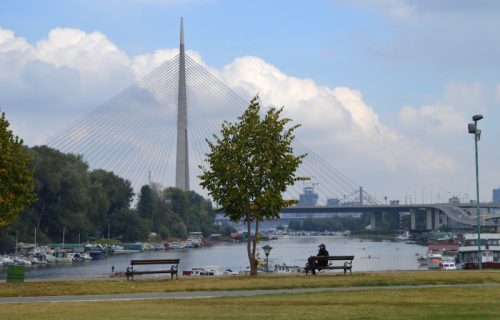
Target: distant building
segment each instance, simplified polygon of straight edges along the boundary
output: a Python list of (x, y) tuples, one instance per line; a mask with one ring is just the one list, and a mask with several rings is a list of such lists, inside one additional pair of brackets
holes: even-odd
[(327, 206), (336, 206), (340, 205), (340, 199), (334, 198), (330, 198), (328, 199), (327, 200)]
[(456, 205), (460, 204), (460, 199), (458, 197), (454, 196), (450, 198), (449, 199), (449, 204)]
[(303, 207), (312, 207), (316, 206), (318, 198), (318, 194), (314, 192), (314, 187), (304, 187), (304, 193), (300, 194), (298, 206)]
[(493, 189), (493, 203), (495, 203), (500, 204), (500, 188), (496, 189)]

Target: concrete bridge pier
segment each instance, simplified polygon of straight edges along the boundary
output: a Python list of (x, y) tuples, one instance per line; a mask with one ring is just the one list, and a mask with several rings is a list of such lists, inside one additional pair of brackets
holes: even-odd
[(440, 210), (436, 209), (434, 209), (434, 214), (435, 220), (434, 227), (436, 230), (442, 227), (443, 226), (447, 226), (448, 224), (448, 218), (446, 214)]
[(441, 211), (433, 209), (434, 213), (434, 228), (435, 230), (439, 229), (441, 225), (440, 218), (440, 212)]
[(426, 211), (426, 230), (433, 230), (432, 212), (432, 210), (431, 208), (427, 208)]
[(415, 230), (416, 228), (416, 209), (410, 209), (410, 230)]
[(380, 224), (383, 214), (383, 212), (373, 212), (371, 215), (370, 225), (372, 231), (376, 231), (377, 230), (377, 226)]

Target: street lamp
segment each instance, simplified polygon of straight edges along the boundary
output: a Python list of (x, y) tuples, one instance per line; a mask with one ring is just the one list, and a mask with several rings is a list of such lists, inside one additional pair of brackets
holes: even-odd
[(268, 245), (266, 245), (261, 248), (263, 249), (266, 256), (266, 273), (270, 272), (269, 271), (269, 256), (270, 252), (272, 249), (272, 247)]
[(478, 141), (480, 140), (481, 132), (477, 127), (477, 122), (484, 117), (481, 115), (475, 115), (471, 118), (475, 123), (468, 123), (468, 133), (474, 134), (475, 148), (475, 158), (476, 180), (476, 200), (477, 222), (477, 233), (478, 251), (477, 256), (478, 254), (478, 264), (480, 271), (482, 268), (482, 258), (481, 247), (480, 230), (481, 232), (480, 223), (480, 211), (479, 192), (479, 188), (478, 165)]

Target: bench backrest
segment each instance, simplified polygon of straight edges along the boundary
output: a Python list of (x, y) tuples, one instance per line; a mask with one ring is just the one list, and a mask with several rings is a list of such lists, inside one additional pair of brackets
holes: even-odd
[(354, 258), (354, 256), (318, 256), (317, 255), (316, 260), (349, 260), (353, 260)]
[(180, 259), (153, 259), (151, 260), (131, 260), (131, 265), (145, 265), (164, 264), (179, 264)]

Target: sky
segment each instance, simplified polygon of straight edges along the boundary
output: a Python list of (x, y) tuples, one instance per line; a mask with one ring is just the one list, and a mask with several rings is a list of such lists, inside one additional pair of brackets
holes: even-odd
[(0, 16), (0, 107), (11, 124), (11, 129), (29, 145), (42, 144), (50, 137), (122, 90), (174, 55), (178, 49), (180, 17), (184, 17), (186, 50), (228, 86), (248, 98), (258, 93), (264, 105), (284, 106), (288, 116), (301, 125), (297, 137), (341, 172), (380, 200), (385, 198), (411, 202), (442, 201), (454, 195), (465, 201), (475, 198), (474, 139), (466, 130), (473, 114), (484, 114), (478, 125), (483, 132), (479, 144), (480, 196), (482, 201), (492, 201), (492, 189), (500, 186), (500, 36), (500, 2), (492, 0), (332, 0), (326, 1), (136, 0), (80, 1), (44, 0), (2, 1)]

